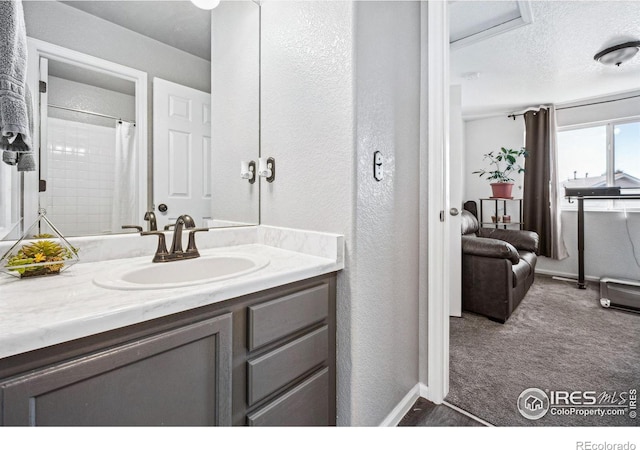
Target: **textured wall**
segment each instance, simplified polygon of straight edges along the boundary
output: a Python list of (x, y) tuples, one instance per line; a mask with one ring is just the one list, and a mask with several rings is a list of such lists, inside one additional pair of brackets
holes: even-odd
[(258, 160), (260, 141), (260, 105), (259, 101), (260, 73), (260, 7), (250, 0), (224, 2), (212, 12), (212, 63), (211, 67), (213, 171), (212, 212), (214, 220), (227, 222), (259, 223), (259, 182), (252, 184), (240, 177), (240, 161)]
[[(342, 425), (378, 425), (416, 384), (418, 377), (418, 248), (419, 56), (419, 4), (415, 2), (265, 2), (262, 6), (262, 155), (275, 157), (278, 167), (276, 182), (261, 189), (261, 220), (263, 224), (341, 233), (346, 236), (347, 268), (339, 276), (338, 313), (338, 423)], [(377, 149), (384, 154), (385, 179), (380, 183), (373, 181), (373, 153)]]
[(352, 5), (347, 2), (319, 2), (266, 2), (262, 5), (261, 120), (261, 153), (263, 157), (274, 157), (277, 165), (277, 180), (271, 184), (263, 184), (261, 210), (263, 223), (275, 225), (344, 233), (350, 225), (354, 179), (353, 162), (353, 44)]
[[(353, 255), (357, 275), (352, 303), (352, 358), (353, 362), (352, 409), (352, 425), (378, 425), (416, 384), (418, 379), (418, 257), (419, 151), (420, 19), (420, 2), (356, 2), (356, 56), (357, 190), (354, 240), (357, 253)], [(374, 181), (372, 168), (374, 151), (381, 151), (384, 159), (384, 180)]]

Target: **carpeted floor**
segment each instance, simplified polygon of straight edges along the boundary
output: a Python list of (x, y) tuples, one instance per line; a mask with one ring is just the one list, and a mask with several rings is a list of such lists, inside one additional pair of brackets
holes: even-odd
[(463, 312), (463, 318), (450, 318), (450, 390), (447, 401), (497, 426), (640, 426), (640, 418), (630, 419), (628, 412), (623, 416), (561, 416), (548, 413), (540, 419), (534, 421), (523, 417), (517, 409), (517, 399), (523, 390), (536, 387), (545, 391), (606, 391), (627, 392), (632, 389), (640, 390), (640, 315), (601, 307), (597, 283), (590, 283), (587, 290), (579, 290), (571, 283), (538, 276), (526, 297), (504, 326), (476, 314)]

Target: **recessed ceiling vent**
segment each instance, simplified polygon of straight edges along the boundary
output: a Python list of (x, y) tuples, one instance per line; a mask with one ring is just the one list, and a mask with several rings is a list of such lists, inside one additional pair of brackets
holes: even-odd
[(640, 49), (640, 41), (633, 41), (610, 47), (598, 53), (594, 56), (594, 59), (599, 62), (606, 65), (614, 65), (619, 66), (623, 63), (628, 61), (636, 55)]

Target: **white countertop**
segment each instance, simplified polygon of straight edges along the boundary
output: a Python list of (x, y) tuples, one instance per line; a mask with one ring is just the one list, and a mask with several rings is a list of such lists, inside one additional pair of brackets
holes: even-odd
[[(20, 279), (4, 275), (0, 276), (0, 358), (6, 357), (106, 331), (138, 323), (309, 278), (341, 270), (343, 266), (342, 249), (336, 249), (337, 258), (328, 258), (280, 248), (262, 243), (246, 244), (200, 250), (202, 257), (218, 253), (258, 255), (269, 259), (269, 265), (249, 274), (205, 284), (179, 288), (144, 290), (116, 290), (99, 287), (93, 283), (94, 276), (121, 266), (145, 260), (150, 262), (152, 255), (140, 257), (77, 264), (59, 275), (26, 279)], [(266, 235), (282, 234), (284, 229), (267, 229)], [(344, 244), (339, 235), (336, 241), (339, 246)]]

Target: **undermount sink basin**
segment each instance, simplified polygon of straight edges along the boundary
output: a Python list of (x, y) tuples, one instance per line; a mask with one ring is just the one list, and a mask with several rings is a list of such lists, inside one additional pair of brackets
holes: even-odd
[(213, 282), (241, 276), (258, 270), (269, 264), (269, 260), (263, 257), (254, 255), (226, 254), (217, 254), (186, 260), (161, 263), (142, 262), (116, 269), (97, 276), (93, 280), (95, 284), (101, 287), (113, 289), (128, 290), (161, 289), (183, 287)]

